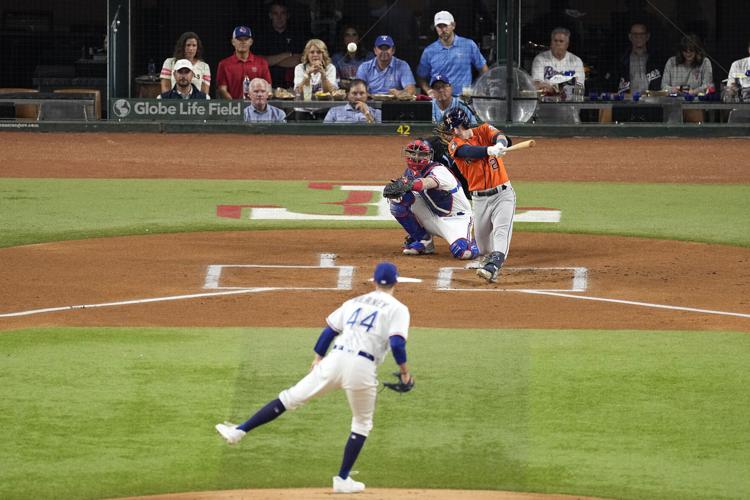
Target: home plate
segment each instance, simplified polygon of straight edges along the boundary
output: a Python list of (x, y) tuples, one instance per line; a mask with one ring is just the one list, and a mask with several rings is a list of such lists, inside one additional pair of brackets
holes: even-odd
[[(424, 280), (416, 278), (402, 277), (400, 276), (397, 278), (399, 283), (420, 283)], [(374, 281), (373, 278), (370, 278), (369, 281)]]

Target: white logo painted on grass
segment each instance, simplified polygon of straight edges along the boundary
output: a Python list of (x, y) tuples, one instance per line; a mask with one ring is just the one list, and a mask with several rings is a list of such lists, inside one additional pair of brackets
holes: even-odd
[[(321, 221), (393, 221), (387, 199), (381, 196), (377, 202), (361, 204), (377, 207), (377, 214), (368, 216), (362, 215), (335, 215), (292, 212), (285, 208), (271, 208), (265, 207), (251, 208), (249, 218), (253, 220), (298, 220)], [(518, 208), (513, 221), (518, 222), (549, 223), (559, 223), (561, 215), (561, 211), (552, 209), (530, 209)], [(370, 186), (344, 185), (339, 188), (344, 191), (372, 191), (382, 194), (383, 186)]]

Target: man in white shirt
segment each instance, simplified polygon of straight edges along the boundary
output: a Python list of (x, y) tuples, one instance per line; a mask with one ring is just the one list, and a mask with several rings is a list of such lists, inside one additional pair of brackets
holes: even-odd
[(550, 95), (561, 94), (562, 86), (574, 80), (575, 85), (584, 87), (585, 75), (582, 60), (567, 50), (570, 42), (570, 30), (559, 26), (551, 31), (550, 49), (537, 55), (533, 60), (531, 76), (537, 89), (543, 90), (545, 94)]
[[(726, 89), (728, 95), (733, 96), (738, 94), (736, 93), (750, 94), (750, 76), (747, 72), (750, 72), (750, 57), (746, 57), (733, 62), (728, 73), (727, 85)], [(748, 52), (750, 55), (750, 41), (748, 44)], [(750, 95), (746, 96), (750, 99)]]

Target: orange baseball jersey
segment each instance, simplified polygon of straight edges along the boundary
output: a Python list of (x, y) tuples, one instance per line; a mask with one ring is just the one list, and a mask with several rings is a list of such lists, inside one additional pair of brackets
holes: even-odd
[(499, 158), (492, 156), (486, 156), (482, 158), (460, 158), (455, 156), (456, 150), (464, 144), (471, 146), (493, 146), (498, 135), (504, 135), (501, 131), (490, 125), (485, 123), (471, 129), (473, 133), (472, 137), (467, 140), (454, 136), (448, 148), (450, 154), (461, 172), (467, 180), (470, 191), (480, 191), (492, 188), (503, 184), (509, 180), (503, 161)]

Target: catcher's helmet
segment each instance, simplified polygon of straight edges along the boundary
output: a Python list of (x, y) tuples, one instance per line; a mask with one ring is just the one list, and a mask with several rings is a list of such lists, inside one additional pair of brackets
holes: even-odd
[(466, 129), (470, 128), (470, 120), (466, 112), (459, 108), (455, 108), (448, 111), (443, 117), (443, 121), (447, 128), (452, 131), (454, 129), (460, 126)]
[(408, 167), (415, 172), (419, 172), (428, 165), (429, 165), (433, 158), (433, 150), (430, 144), (426, 141), (422, 139), (418, 139), (408, 143), (404, 149), (404, 155)]

